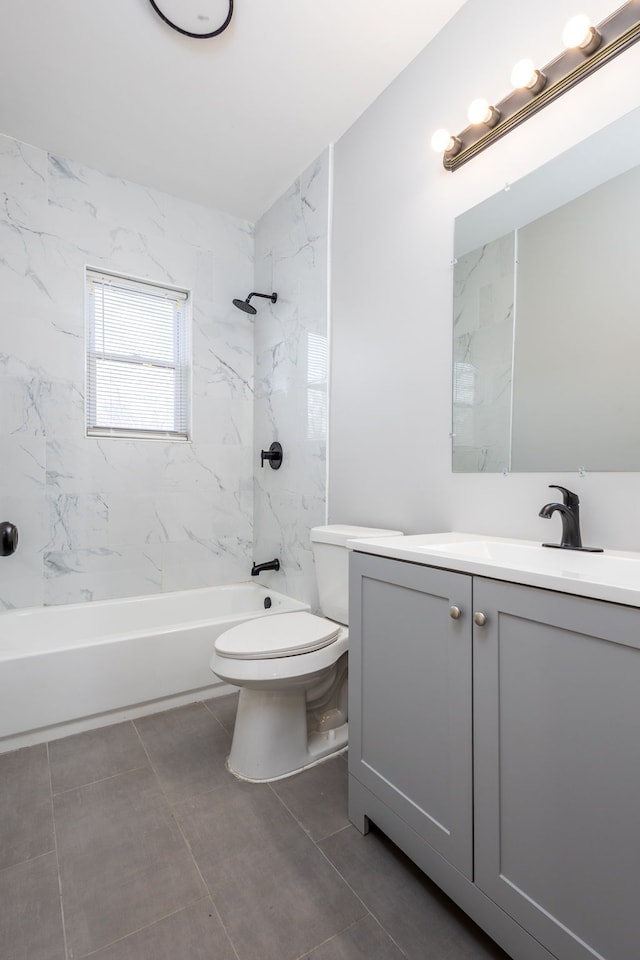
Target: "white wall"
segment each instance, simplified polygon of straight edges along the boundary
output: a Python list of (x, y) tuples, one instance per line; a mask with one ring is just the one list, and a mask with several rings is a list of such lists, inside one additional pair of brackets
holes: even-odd
[[(506, 0), (471, 0), (336, 145), (332, 249), (332, 340), (329, 509), (331, 521), (377, 524), (417, 532), (452, 529), (549, 539), (550, 523), (537, 517), (540, 506), (551, 498), (546, 484), (558, 481), (576, 490), (582, 499), (583, 542), (640, 550), (640, 474), (571, 474), (453, 475), (450, 468), (452, 260), (454, 217), (640, 104), (640, 45), (634, 46), (453, 174), (446, 172), (428, 144), (436, 127), (464, 128), (468, 103), (480, 94), (495, 102), (508, 92), (511, 65), (525, 55), (544, 65), (560, 51), (562, 25), (576, 12), (574, 0), (542, 0), (532, 5)], [(615, 3), (592, 0), (588, 11), (596, 23), (612, 12)]]
[[(326, 523), (327, 342), (327, 246), (331, 157), (328, 148), (293, 184), (256, 225), (255, 289), (264, 293), (278, 292), (278, 302), (254, 301), (259, 312), (255, 318), (255, 423), (254, 556), (257, 563), (279, 557), (281, 572), (260, 574), (260, 582), (316, 606), (317, 596), (309, 531), (312, 526)], [(260, 452), (276, 440), (283, 444), (284, 460), (280, 470), (260, 469)]]
[[(253, 231), (246, 222), (104, 174), (0, 136), (0, 519), (17, 523), (21, 535), (17, 554), (0, 560), (0, 608), (124, 596), (207, 585), (247, 578), (252, 548), (253, 323), (230, 305), (233, 297), (245, 297), (253, 285)], [(84, 438), (84, 272), (85, 264), (187, 287), (194, 293), (193, 443)]]

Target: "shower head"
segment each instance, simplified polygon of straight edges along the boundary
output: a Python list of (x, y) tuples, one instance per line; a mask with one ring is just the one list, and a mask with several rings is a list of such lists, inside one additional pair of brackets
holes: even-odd
[(254, 315), (257, 313), (256, 309), (251, 305), (250, 301), (252, 297), (259, 297), (268, 299), (274, 304), (277, 300), (277, 293), (267, 294), (252, 292), (245, 300), (235, 299), (233, 301), (233, 305), (247, 314)]
[(250, 303), (248, 297), (247, 300), (233, 299), (233, 305), (244, 312), (248, 314), (255, 315), (257, 312), (255, 308)]

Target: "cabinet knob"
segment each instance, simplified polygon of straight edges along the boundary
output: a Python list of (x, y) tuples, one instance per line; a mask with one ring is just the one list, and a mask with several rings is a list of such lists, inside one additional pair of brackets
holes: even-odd
[(479, 611), (476, 611), (473, 616), (473, 620), (475, 624), (479, 626), (483, 626), (486, 624), (487, 618), (485, 614)]
[(454, 605), (450, 607), (450, 617), (455, 620), (459, 620), (462, 614), (461, 609), (457, 606)]

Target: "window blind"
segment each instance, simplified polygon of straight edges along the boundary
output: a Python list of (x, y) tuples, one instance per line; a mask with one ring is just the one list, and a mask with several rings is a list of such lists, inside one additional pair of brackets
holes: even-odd
[(322, 439), (326, 437), (327, 425), (327, 337), (309, 332), (307, 339), (307, 439)]
[(177, 439), (189, 439), (189, 393), (190, 371), (189, 326), (190, 300), (187, 292), (86, 269), (87, 335), (87, 435)]

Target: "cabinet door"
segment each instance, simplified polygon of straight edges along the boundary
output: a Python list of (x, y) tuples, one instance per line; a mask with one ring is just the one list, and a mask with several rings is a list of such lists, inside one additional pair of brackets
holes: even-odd
[[(468, 878), (472, 876), (472, 810), (471, 577), (363, 554), (351, 555), (350, 608), (350, 711), (350, 772)], [(461, 608), (460, 619), (451, 619), (451, 605)]]
[(488, 622), (474, 631), (475, 805), (475, 877), (477, 885), (561, 960), (629, 960), (640, 955), (640, 826), (640, 610), (496, 581), (475, 579), (473, 608), (486, 614)]

